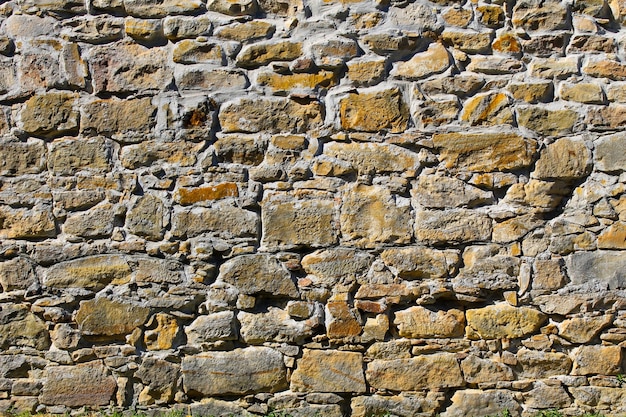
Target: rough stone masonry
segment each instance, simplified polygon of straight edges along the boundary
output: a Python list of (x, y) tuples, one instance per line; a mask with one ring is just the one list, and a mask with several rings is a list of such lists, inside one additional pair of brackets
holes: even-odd
[(626, 13), (625, 0), (113, 0), (0, 0), (0, 410), (63, 413), (91, 409), (163, 411), (174, 408), (195, 416), (263, 416), (274, 409), (298, 417), (364, 417), (387, 413), (400, 417), (481, 416), (507, 410), (515, 417), (557, 407), (573, 417), (591, 409), (612, 416), (626, 413), (624, 352), (626, 341)]

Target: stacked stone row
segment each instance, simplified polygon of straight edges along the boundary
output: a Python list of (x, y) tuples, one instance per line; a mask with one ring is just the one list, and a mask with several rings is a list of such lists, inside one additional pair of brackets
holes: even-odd
[(592, 409), (610, 415), (626, 412), (622, 362), (626, 331), (626, 134), (626, 77), (624, 24), (626, 4), (619, 0), (419, 1), (257, 0), (0, 0), (0, 375), (0, 410), (67, 412), (103, 408), (154, 412), (177, 408), (190, 415), (263, 416), (276, 409), (294, 416), (482, 416), (507, 410), (517, 417), (556, 407), (573, 416)]

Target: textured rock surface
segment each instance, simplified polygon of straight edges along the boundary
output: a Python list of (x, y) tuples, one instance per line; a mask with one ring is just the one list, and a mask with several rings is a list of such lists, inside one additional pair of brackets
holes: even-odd
[(362, 1), (358, 0), (0, 0), (0, 415), (8, 410), (74, 415), (93, 407), (151, 415), (175, 409), (189, 415), (254, 416), (283, 413), (295, 417), (367, 417), (388, 414), (404, 417), (487, 416), (504, 412), (525, 417), (556, 407), (573, 416), (592, 410), (608, 415), (623, 415), (626, 401), (618, 376), (626, 372), (622, 351), (626, 343), (626, 52), (626, 7), (623, 0), (473, 0)]

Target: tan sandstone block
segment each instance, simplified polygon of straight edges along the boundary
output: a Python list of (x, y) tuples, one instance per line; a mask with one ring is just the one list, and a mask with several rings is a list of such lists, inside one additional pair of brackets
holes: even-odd
[(414, 338), (451, 338), (460, 337), (464, 334), (465, 320), (465, 315), (461, 310), (451, 309), (446, 311), (442, 310), (433, 311), (420, 306), (413, 306), (408, 309), (395, 312), (394, 324), (398, 329), (398, 333), (401, 337)]
[(517, 308), (506, 304), (499, 304), (477, 309), (471, 309), (466, 311), (467, 327), (466, 329), (467, 337), (474, 339), (519, 338), (536, 332), (545, 321), (547, 317), (541, 311), (526, 307), (521, 307)]
[(595, 374), (606, 375), (614, 375), (619, 374), (622, 370), (622, 359), (623, 355), (621, 346), (612, 346), (591, 345), (587, 346), (581, 346), (575, 349), (572, 353), (574, 360), (574, 366), (572, 370), (572, 375), (591, 375)]
[(416, 80), (425, 78), (431, 75), (441, 73), (450, 67), (451, 61), (449, 54), (445, 47), (439, 43), (434, 43), (429, 46), (427, 51), (416, 54), (409, 61), (398, 63), (391, 74), (400, 78), (411, 80)]
[(366, 391), (365, 379), (362, 366), (363, 361), (362, 354), (357, 352), (347, 352), (332, 350), (315, 350), (305, 349), (302, 358), (298, 360), (296, 369), (292, 375), (290, 389), (296, 392), (324, 392), (347, 393), (362, 393)]
[(358, 94), (353, 93), (342, 99), (339, 104), (339, 112), (342, 129), (370, 132), (377, 132), (384, 129), (388, 130), (393, 133), (399, 133), (404, 131), (407, 127), (409, 115), (408, 109), (398, 88), (392, 88), (383, 90), (379, 89), (365, 90), (359, 91)]

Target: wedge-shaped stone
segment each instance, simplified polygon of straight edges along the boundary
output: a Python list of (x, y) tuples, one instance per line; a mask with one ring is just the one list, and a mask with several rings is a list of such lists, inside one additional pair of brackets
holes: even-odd
[(433, 311), (420, 306), (414, 306), (405, 310), (397, 311), (395, 314), (394, 325), (398, 328), (398, 333), (401, 337), (414, 338), (452, 338), (464, 336), (465, 318), (463, 311), (455, 309)]
[[(418, 170), (420, 166), (419, 155), (406, 149), (395, 145), (376, 143), (349, 143), (331, 142), (324, 145), (324, 151), (323, 155), (333, 159), (323, 161), (319, 161), (316, 170), (319, 175), (337, 175), (341, 168), (364, 173), (414, 172)], [(347, 163), (348, 167), (344, 167)]]
[(332, 350), (317, 350), (305, 349), (302, 358), (298, 360), (296, 369), (292, 375), (290, 389), (296, 392), (323, 392), (346, 393), (362, 393), (366, 391), (365, 379), (362, 366), (363, 358), (361, 353)]
[(603, 137), (595, 143), (594, 165), (598, 170), (606, 172), (618, 171), (622, 171), (626, 170), (626, 134), (620, 133), (615, 134)]
[(377, 89), (367, 89), (361, 90), (356, 93), (352, 93), (340, 100), (339, 107), (340, 124), (343, 129), (369, 132), (377, 132), (381, 130), (388, 130), (393, 133), (398, 133), (403, 131), (407, 128), (409, 117), (408, 109), (402, 97), (400, 90), (396, 88), (386, 89), (375, 88)]
[(203, 396), (240, 395), (261, 392), (278, 392), (288, 387), (286, 370), (282, 354), (274, 349), (263, 347), (249, 347), (226, 352), (207, 352), (192, 356), (185, 356), (182, 361), (183, 386), (186, 393), (192, 397)]
[(441, 149), (440, 158), (448, 169), (459, 170), (467, 170), (480, 172), (506, 171), (528, 166), (533, 162), (533, 158), (537, 145), (534, 140), (524, 138), (514, 132), (492, 133), (436, 133), (433, 137), (433, 142), (435, 146)]
[(189, 238), (204, 234), (217, 236), (228, 239), (232, 238), (253, 237), (257, 236), (257, 228), (259, 219), (257, 213), (225, 203), (223, 204), (216, 204), (209, 208), (201, 207), (196, 207), (186, 208), (179, 211), (175, 211), (172, 215), (172, 235), (179, 238), (184, 237)]
[(201, 10), (203, 3), (201, 0), (123, 0), (123, 3), (125, 11), (132, 16), (147, 18), (155, 18), (164, 17), (169, 15), (182, 14), (189, 14)]
[(432, 43), (429, 47), (427, 51), (416, 54), (412, 58), (405, 62), (399, 62), (391, 73), (391, 75), (401, 78), (411, 80), (416, 80), (424, 78), (434, 74), (438, 74), (443, 72), (450, 67), (451, 63), (450, 55), (444, 46), (439, 43)]
[(568, 375), (572, 367), (572, 361), (567, 354), (558, 352), (547, 352), (525, 349), (520, 349), (517, 354), (518, 368), (518, 376), (524, 378), (541, 379), (559, 375)]
[(285, 249), (297, 247), (321, 247), (331, 245), (337, 242), (338, 235), (337, 210), (334, 202), (327, 193), (321, 192), (312, 193), (308, 198), (298, 198), (286, 193), (269, 193), (264, 196), (262, 203), (262, 233), (261, 245), (266, 248), (279, 249)]
[(16, 140), (10, 137), (4, 139), (0, 139), (0, 153), (4, 156), (0, 161), (0, 175), (5, 176), (18, 176), (26, 174), (36, 174), (41, 172), (45, 167), (45, 158), (47, 151), (43, 141), (36, 139), (30, 139), (24, 142)]
[(556, 141), (547, 146), (542, 152), (533, 172), (532, 177), (544, 180), (551, 179), (566, 180), (577, 179), (589, 174), (591, 167), (591, 151), (588, 149), (583, 141), (564, 138)]
[(377, 389), (385, 389), (393, 391), (417, 391), (427, 389), (433, 389), (463, 387), (464, 383), (459, 364), (454, 353), (438, 353), (431, 355), (425, 355), (406, 359), (384, 360), (374, 360), (367, 365), (366, 376), (367, 381), (370, 386)]
[(239, 256), (229, 260), (220, 267), (219, 280), (232, 285), (238, 289), (240, 293), (251, 295), (262, 294), (272, 296), (283, 296), (293, 298), (298, 297), (298, 291), (289, 271), (273, 256), (261, 254)]
[(10, 346), (23, 347), (28, 347), (40, 350), (47, 350), (50, 345), (49, 333), (45, 322), (29, 311), (29, 306), (22, 304), (7, 304), (0, 312), (0, 349), (7, 350)]
[(385, 188), (378, 186), (370, 186), (359, 184), (348, 189), (344, 195), (340, 218), (342, 237), (343, 242), (360, 247), (372, 247), (384, 243), (404, 244), (410, 242), (413, 234), (411, 208), (408, 200), (393, 195)]
[(381, 258), (391, 271), (400, 277), (407, 280), (418, 279), (445, 278), (453, 275), (460, 260), (459, 252), (455, 250), (440, 250), (418, 246), (413, 247), (395, 248), (386, 249), (381, 254)]
[(316, 251), (303, 257), (301, 263), (305, 273), (315, 276), (315, 283), (330, 288), (334, 287), (339, 282), (345, 283), (352, 282), (356, 279), (364, 277), (367, 273), (372, 263), (374, 258), (366, 252), (345, 248), (336, 248)]
[(158, 91), (164, 89), (171, 81), (173, 73), (168, 63), (168, 53), (166, 49), (157, 47), (148, 48), (138, 44), (123, 41), (117, 43), (94, 47), (90, 52), (89, 57), (92, 67), (92, 74), (95, 92), (121, 93), (151, 91)]
[(589, 346), (581, 346), (575, 349), (572, 353), (574, 357), (574, 365), (572, 371), (572, 375), (591, 375), (595, 374), (606, 375), (618, 375), (622, 370), (622, 363), (623, 355), (621, 346), (587, 345)]
[(516, 338), (527, 336), (537, 331), (547, 318), (545, 314), (532, 308), (524, 307), (517, 308), (506, 304), (499, 304), (477, 309), (471, 309), (466, 311), (467, 326), (466, 331), (467, 337), (474, 340), (479, 339)]
[(482, 190), (456, 178), (438, 175), (420, 175), (411, 190), (411, 194), (414, 200), (420, 205), (427, 208), (448, 208), (468, 206), (472, 207), (483, 204), (492, 202), (494, 197), (492, 192)]
[(465, 209), (453, 209), (444, 211), (436, 210), (418, 210), (416, 214), (415, 231), (417, 241), (422, 243), (439, 245), (445, 243), (455, 244), (489, 240), (492, 232), (492, 220), (485, 214)]
[(19, 126), (26, 132), (33, 135), (56, 137), (69, 133), (77, 131), (78, 127), (78, 119), (79, 115), (78, 111), (74, 108), (78, 95), (73, 93), (60, 92), (36, 95), (27, 100), (20, 114), (20, 122)]
[(71, 407), (94, 406), (106, 406), (113, 400), (117, 385), (115, 378), (111, 376), (100, 360), (71, 366), (50, 366), (46, 368), (46, 376), (40, 400), (42, 404), (53, 405), (61, 405)]
[(251, 133), (265, 131), (272, 133), (288, 132), (295, 133), (300, 133), (321, 127), (323, 123), (323, 112), (322, 105), (316, 101), (303, 103), (286, 98), (276, 98), (262, 97), (252, 98), (248, 97), (233, 100), (222, 105), (219, 115), (220, 124), (224, 133), (235, 132), (247, 132)]
[(504, 410), (508, 410), (509, 414), (514, 417), (520, 416), (522, 409), (520, 405), (516, 400), (514, 392), (505, 390), (490, 390), (469, 389), (456, 391), (452, 397), (452, 403), (440, 417), (458, 417), (477, 416), (496, 415)]
[(577, 252), (567, 256), (566, 260), (566, 264), (568, 275), (572, 284), (577, 285), (581, 285), (592, 281), (596, 281), (612, 290), (626, 288), (626, 253), (619, 251), (596, 251), (594, 252)]
[(289, 41), (285, 41), (276, 42), (272, 41), (256, 43), (244, 47), (238, 55), (236, 60), (238, 66), (246, 68), (254, 68), (262, 66), (274, 61), (290, 61), (302, 56), (302, 43)]
[(80, 307), (76, 315), (76, 322), (84, 335), (111, 336), (118, 336), (130, 334), (135, 328), (144, 324), (147, 320), (151, 309), (130, 303), (124, 303), (103, 298), (97, 298), (95, 299), (81, 302)]
[(98, 291), (110, 284), (118, 285), (126, 283), (130, 281), (132, 271), (128, 263), (125, 258), (119, 255), (97, 255), (64, 262), (58, 263), (50, 267), (46, 272), (43, 279), (43, 283), (46, 287), (55, 288), (82, 288), (94, 291)]

